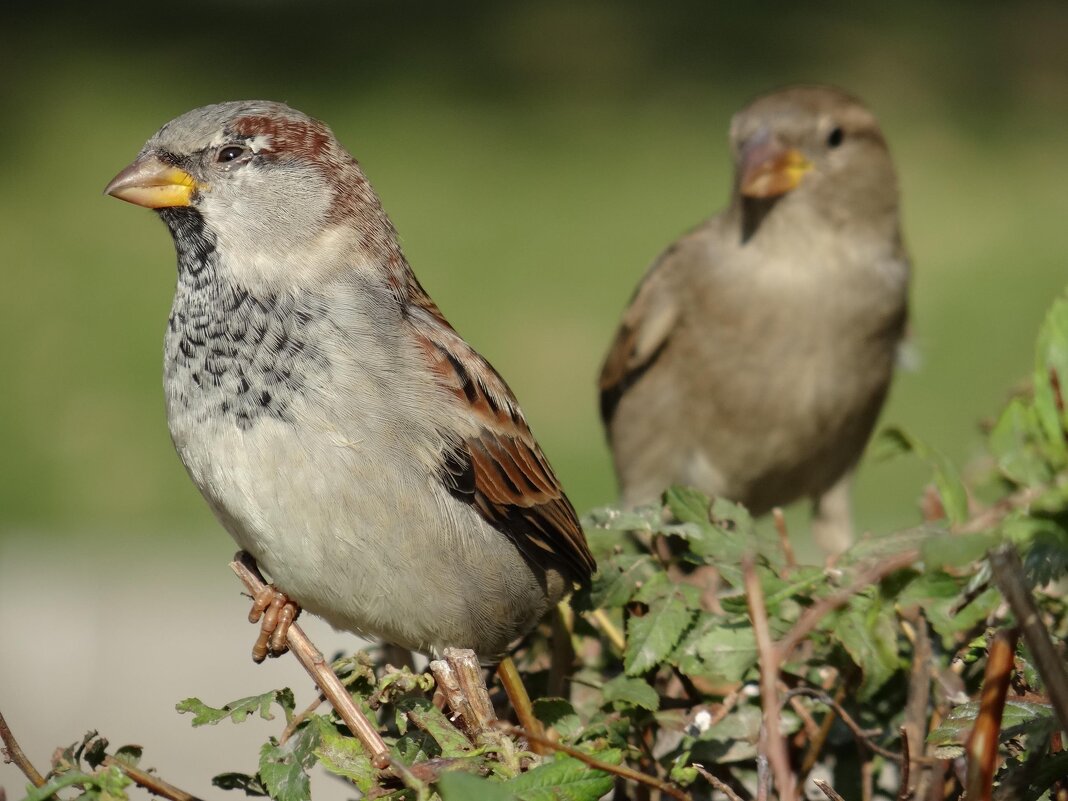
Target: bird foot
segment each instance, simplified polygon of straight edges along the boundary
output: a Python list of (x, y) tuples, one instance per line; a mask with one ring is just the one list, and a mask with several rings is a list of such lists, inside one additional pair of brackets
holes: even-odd
[(287, 641), (289, 629), (301, 611), (301, 607), (272, 585), (265, 585), (255, 596), (248, 620), (252, 623), (261, 622), (260, 633), (252, 649), (253, 662), (260, 663), (268, 656), (273, 658), (281, 656), (288, 651)]

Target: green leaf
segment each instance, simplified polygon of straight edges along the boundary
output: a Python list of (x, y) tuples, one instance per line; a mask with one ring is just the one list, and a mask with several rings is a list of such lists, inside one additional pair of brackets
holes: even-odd
[(141, 759), (143, 750), (142, 746), (138, 745), (124, 745), (116, 750), (114, 754), (115, 759), (129, 766), (136, 767)]
[(740, 681), (756, 663), (757, 655), (755, 640), (749, 621), (725, 624), (720, 617), (702, 613), (697, 624), (685, 636), (668, 660), (688, 676), (718, 679), (729, 681)]
[[(614, 782), (612, 775), (590, 767), (573, 757), (558, 756), (551, 762), (547, 762), (504, 783), (504, 788), (520, 801), (596, 801), (612, 789)], [(617, 765), (622, 757), (621, 752), (615, 749), (596, 754), (597, 759)], [(481, 796), (468, 796), (473, 799)]]
[(1034, 409), (1045, 438), (1046, 451), (1063, 467), (1068, 458), (1068, 406), (1065, 402), (1065, 397), (1068, 393), (1068, 298), (1059, 298), (1054, 303), (1047, 315), (1039, 335), (1036, 350), (1036, 362), (1034, 378)]
[(697, 590), (690, 585), (671, 585), (664, 573), (658, 573), (639, 591), (638, 598), (649, 605), (649, 611), (642, 617), (631, 617), (627, 626), (627, 639), (624, 657), (625, 672), (629, 675), (641, 675), (663, 661), (672, 651), (692, 622), (699, 602)]
[(287, 722), (291, 720), (294, 704), (293, 692), (287, 688), (280, 690), (267, 692), (260, 695), (247, 697), (231, 702), (220, 708), (214, 708), (205, 704), (198, 698), (188, 698), (176, 704), (176, 709), (179, 713), (194, 712), (193, 726), (214, 725), (228, 718), (235, 723), (242, 723), (250, 714), (257, 712), (263, 720), (273, 720), (274, 716), (270, 711), (270, 704), (277, 702), (285, 714)]
[(608, 703), (620, 703), (655, 711), (659, 706), (660, 699), (655, 689), (643, 679), (620, 675), (605, 683), (602, 688), (604, 701)]
[(658, 570), (650, 555), (620, 554), (600, 563), (600, 569), (593, 579), (590, 594), (590, 601), (593, 608), (611, 609), (621, 607), (628, 603), (642, 583), (646, 581)]
[(896, 603), (905, 608), (916, 606), (922, 609), (925, 616), (946, 647), (951, 648), (958, 633), (969, 630), (988, 616), (1001, 600), (1000, 595), (995, 588), (987, 589), (961, 608), (963, 581), (940, 570), (917, 575), (899, 594)]
[(515, 801), (516, 796), (507, 789), (500, 783), (488, 780), (463, 771), (452, 771), (442, 774), (436, 785), (443, 801)]
[(442, 712), (434, 706), (430, 700), (421, 697), (412, 696), (398, 700), (397, 710), (403, 713), (415, 726), (431, 735), (441, 748), (442, 756), (447, 757), (464, 756), (472, 749), (472, 745), (465, 735), (454, 726)]
[[(310, 784), (307, 770), (315, 763), (314, 748), (302, 748), (299, 744), (299, 735), (290, 748), (280, 747), (273, 738), (262, 747), (260, 752), (259, 775), (270, 797), (276, 801), (308, 801), (310, 797)], [(317, 731), (312, 727), (304, 727), (303, 733), (311, 729), (317, 736)]]
[(247, 796), (268, 796), (267, 790), (258, 775), (252, 775), (236, 772), (227, 772), (215, 776), (212, 780), (213, 785), (225, 790), (243, 790)]
[(572, 739), (581, 729), (582, 723), (572, 704), (567, 699), (550, 697), (534, 699), (533, 704), (534, 715), (548, 728), (553, 728), (563, 739)]
[(665, 491), (664, 498), (666, 504), (675, 518), (684, 523), (695, 523), (703, 527), (709, 526), (711, 522), (711, 504), (709, 498), (698, 490), (684, 486), (674, 486)]
[(895, 610), (892, 603), (883, 599), (875, 589), (853, 596), (847, 607), (834, 616), (834, 624), (831, 630), (832, 635), (845, 649), (864, 675), (859, 694), (860, 700), (867, 700), (884, 685), (900, 666)]
[[(927, 743), (935, 747), (934, 756), (941, 759), (954, 758), (963, 754), (963, 748), (980, 712), (980, 701), (971, 701), (953, 708), (942, 721), (941, 725), (928, 735)], [(999, 743), (1019, 735), (1021, 731), (1030, 725), (1039, 724), (1044, 728), (1047, 723), (1053, 721), (1053, 711), (1051, 705), (1012, 699), (1006, 701), (999, 733)]]
[(988, 445), (1002, 473), (1016, 483), (1026, 486), (1035, 486), (1047, 483), (1052, 478), (1052, 471), (1043, 454), (1035, 445), (1043, 433), (1033, 407), (1020, 398), (1013, 398), (1004, 410), (988, 437)]
[(315, 716), (308, 725), (314, 725), (318, 731), (318, 744), (314, 749), (314, 755), (327, 771), (349, 779), (366, 795), (375, 785), (378, 773), (356, 737), (342, 735), (328, 719), (322, 716)]

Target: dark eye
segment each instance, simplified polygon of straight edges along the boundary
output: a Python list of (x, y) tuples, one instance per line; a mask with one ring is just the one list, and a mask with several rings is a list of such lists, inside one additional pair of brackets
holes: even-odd
[(827, 146), (830, 148), (836, 148), (841, 145), (844, 139), (844, 132), (841, 127), (836, 127), (831, 130), (827, 138)]
[(216, 161), (220, 163), (229, 162), (238, 158), (245, 154), (246, 148), (238, 146), (227, 146), (218, 151)]

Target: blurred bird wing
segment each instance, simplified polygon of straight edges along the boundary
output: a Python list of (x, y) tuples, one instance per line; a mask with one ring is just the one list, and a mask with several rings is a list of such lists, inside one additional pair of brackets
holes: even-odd
[(505, 535), (532, 561), (543, 564), (547, 560), (564, 567), (574, 579), (584, 583), (596, 568), (576, 514), (530, 430), (512, 392), (494, 368), (436, 314), (416, 301), (418, 335), (429, 367), (435, 378), (459, 402), (462, 414), (475, 426), (475, 434), (456, 438), (443, 455), (441, 479), (453, 497), (472, 505), (489, 524)]
[(681, 318), (681, 305), (679, 296), (675, 289), (675, 279), (684, 258), (677, 242), (657, 260), (643, 278), (625, 312), (602, 368), (599, 381), (601, 416), (606, 425), (610, 424), (620, 401), (629, 388), (635, 384), (657, 359), (672, 336)]

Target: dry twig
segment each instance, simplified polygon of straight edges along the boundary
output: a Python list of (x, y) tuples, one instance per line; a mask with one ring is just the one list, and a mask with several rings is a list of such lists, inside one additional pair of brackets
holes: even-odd
[(496, 718), (486, 687), (482, 669), (474, 652), (468, 649), (444, 648), (442, 659), (430, 661), (429, 666), (438, 687), (444, 692), (447, 704), (454, 714), (459, 715), (461, 728), (473, 743), (477, 743), (484, 732), (491, 728)]
[(1012, 544), (1007, 543), (992, 550), (989, 554), (989, 560), (997, 585), (1016, 617), (1028, 647), (1035, 660), (1035, 665), (1042, 678), (1062, 729), (1068, 730), (1068, 675), (1062, 658), (1058, 655), (1033, 599), (1018, 553)]
[(980, 710), (966, 746), (968, 758), (966, 796), (972, 801), (991, 801), (994, 775), (998, 760), (998, 742), (1002, 718), (1014, 664), (1015, 649), (1019, 634), (1018, 630), (998, 631), (990, 643), (981, 694)]
[[(350, 730), (360, 741), (376, 768), (384, 769), (390, 765), (389, 752), (376, 727), (372, 725), (358, 708), (352, 698), (323, 657), (298, 624), (294, 623), (288, 628), (287, 645), (329, 701)], [(242, 551), (236, 555), (231, 568), (254, 597), (264, 588), (265, 584), (252, 557)]]
[(733, 789), (722, 780), (712, 774), (702, 765), (694, 762), (692, 766), (713, 788), (718, 790), (726, 796), (729, 801), (741, 801), (741, 799)]
[(787, 526), (784, 513), (780, 507), (776, 507), (772, 509), (772, 515), (775, 529), (778, 535), (781, 547), (784, 555), (786, 567), (784, 575), (797, 567), (796, 557), (789, 538)]
[(47, 782), (33, 765), (22, 750), (2, 714), (0, 712), (0, 739), (4, 743), (3, 753), (5, 758), (4, 762), (13, 762), (32, 784), (36, 787), (41, 787)]
[(899, 730), (902, 743), (900, 786), (896, 801), (908, 801), (911, 794), (909, 789), (911, 760), (910, 755), (910, 747), (908, 733), (905, 726), (901, 726)]
[(578, 760), (591, 767), (660, 791), (679, 801), (693, 801), (682, 789), (672, 783), (646, 774), (623, 765), (616, 765), (602, 761), (578, 749), (555, 742), (543, 736), (531, 734), (518, 727), (503, 721), (497, 721), (497, 727), (514, 736), (526, 738), (528, 741), (535, 742), (548, 751), (559, 751)]
[(781, 651), (776, 648), (772, 641), (768, 624), (763, 593), (752, 556), (747, 555), (742, 562), (743, 575), (749, 613), (756, 641), (759, 660), (763, 717), (760, 736), (773, 774), (780, 801), (792, 801), (796, 796), (795, 778), (790, 769), (786, 741), (781, 732), (780, 717), (780, 705), (778, 689), (780, 660)]
[(110, 755), (105, 755), (102, 761), (103, 766), (115, 766), (135, 783), (152, 794), (174, 801), (201, 801), (198, 797), (178, 788), (162, 779), (114, 757)]
[(825, 794), (830, 801), (844, 801), (841, 795), (836, 792), (826, 781), (815, 779), (814, 782), (819, 789)]

